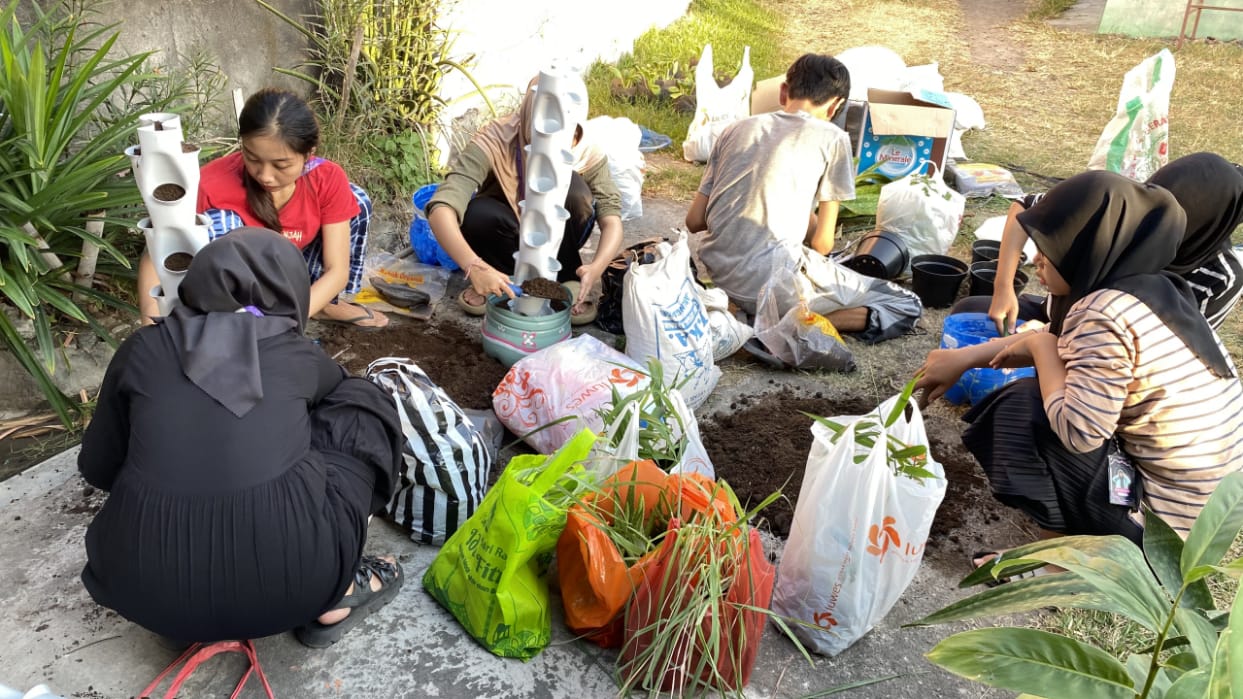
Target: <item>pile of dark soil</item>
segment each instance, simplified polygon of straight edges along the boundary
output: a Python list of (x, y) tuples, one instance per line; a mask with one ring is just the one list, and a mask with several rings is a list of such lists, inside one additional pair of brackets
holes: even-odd
[(460, 406), (467, 409), (492, 409), (492, 393), (504, 377), (508, 369), (495, 359), (483, 353), (478, 332), (469, 333), (450, 323), (434, 325), (392, 316), (389, 326), (380, 330), (324, 323), (313, 323), (307, 334), (316, 337), (327, 354), (340, 362), (353, 374), (364, 375), (370, 362), (378, 358), (391, 356), (410, 358)]
[(521, 288), (524, 295), (555, 300), (570, 301), (570, 296), (569, 292), (566, 288), (554, 281), (542, 278), (529, 279), (522, 283)]
[[(781, 537), (788, 536), (812, 441), (811, 420), (803, 412), (826, 417), (862, 414), (875, 408), (873, 404), (857, 399), (831, 399), (819, 394), (804, 398), (781, 393), (740, 399), (730, 407), (736, 412), (700, 422), (701, 435), (718, 477), (728, 482), (744, 505), (758, 503), (775, 491), (784, 495), (762, 512), (760, 526)], [(994, 522), (1000, 519), (1002, 509), (989, 494), (984, 476), (959, 439), (961, 425), (956, 419), (937, 416), (924, 416), (933, 456), (945, 469), (949, 489), (932, 525), (929, 547), (943, 539), (958, 545), (958, 531), (979, 521)]]

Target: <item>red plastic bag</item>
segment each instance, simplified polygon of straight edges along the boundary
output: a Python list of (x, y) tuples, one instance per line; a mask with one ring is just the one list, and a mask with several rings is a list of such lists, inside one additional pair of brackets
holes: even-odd
[[(765, 557), (758, 532), (751, 529), (744, 539), (736, 527), (731, 533), (711, 535), (701, 526), (682, 527), (678, 520), (673, 520), (659, 550), (647, 567), (626, 613), (625, 640), (619, 665), (625, 686), (638, 686), (650, 691), (679, 692), (693, 687), (710, 691), (737, 691), (746, 685), (754, 666), (764, 629), (765, 615), (761, 610), (769, 609), (774, 581), (774, 568)], [(720, 578), (731, 582), (722, 596), (714, 597), (705, 566), (720, 566)], [(715, 648), (705, 647), (714, 636), (718, 639)], [(686, 610), (706, 610), (704, 614), (685, 614)]]
[(655, 548), (629, 565), (607, 533), (601, 529), (599, 519), (612, 526), (615, 509), (628, 501), (643, 504), (644, 521), (663, 530), (674, 515), (686, 521), (710, 511), (718, 521), (733, 523), (737, 518), (725, 492), (712, 481), (698, 474), (669, 475), (650, 460), (632, 462), (604, 481), (599, 494), (586, 500), (587, 506), (575, 505), (567, 512), (567, 523), (557, 543), (558, 576), (567, 625), (572, 631), (604, 647), (619, 647), (624, 637), (622, 612), (660, 548)]

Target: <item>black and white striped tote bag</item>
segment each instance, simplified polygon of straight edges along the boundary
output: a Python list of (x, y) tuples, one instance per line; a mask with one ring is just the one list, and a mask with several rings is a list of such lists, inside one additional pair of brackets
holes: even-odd
[(387, 357), (374, 360), (368, 368), (367, 377), (393, 396), (400, 417), (405, 440), (403, 451), (404, 465), (398, 488), (387, 509), (390, 518), (409, 532), (413, 541), (440, 546), (474, 512), (484, 495), (493, 457), (483, 436), (458, 405), (413, 362), (406, 358)]

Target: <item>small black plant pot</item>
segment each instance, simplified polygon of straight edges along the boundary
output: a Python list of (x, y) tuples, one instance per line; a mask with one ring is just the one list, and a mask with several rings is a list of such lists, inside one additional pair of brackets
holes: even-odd
[(950, 306), (957, 296), (963, 281), (968, 275), (968, 264), (951, 256), (929, 254), (914, 257), (912, 263), (912, 288), (926, 308), (942, 308)]
[[(992, 296), (994, 289), (994, 281), (997, 269), (997, 262), (993, 260), (973, 263), (970, 267), (970, 283), (969, 292), (971, 296)], [(1020, 293), (1025, 287), (1028, 281), (1028, 276), (1023, 272), (1016, 269), (1013, 285), (1016, 294)]]
[(994, 261), (998, 259), (1000, 250), (1000, 241), (980, 239), (973, 242), (971, 262)]
[(890, 280), (902, 275), (906, 270), (910, 260), (909, 252), (904, 242), (898, 234), (886, 231), (879, 231), (868, 234), (862, 238), (854, 255), (842, 263), (846, 267), (867, 276)]

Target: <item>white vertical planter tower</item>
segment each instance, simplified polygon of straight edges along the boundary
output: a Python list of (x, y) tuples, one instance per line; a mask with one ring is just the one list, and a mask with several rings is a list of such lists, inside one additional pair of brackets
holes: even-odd
[[(524, 154), (525, 176), (525, 197), (521, 204), (519, 251), (515, 255), (515, 281), (520, 284), (528, 279), (543, 278), (555, 281), (561, 267), (557, 255), (570, 214), (564, 206), (569, 190), (574, 160), (571, 150), (576, 127), (587, 118), (587, 97), (584, 84), (578, 75), (554, 65), (540, 72), (533, 105), (529, 143)], [(526, 315), (540, 315), (550, 312), (548, 300), (523, 296), (514, 301), (514, 310)]]
[(156, 270), (161, 284), (150, 292), (158, 301), (160, 315), (167, 315), (178, 302), (178, 288), (191, 259), (209, 241), (207, 217), (195, 214), (200, 173), (198, 159), (200, 150), (197, 145), (184, 143), (179, 117), (170, 113), (150, 113), (139, 116), (138, 137), (139, 145), (125, 149), (148, 214), (138, 225), (146, 239), (148, 253)]

